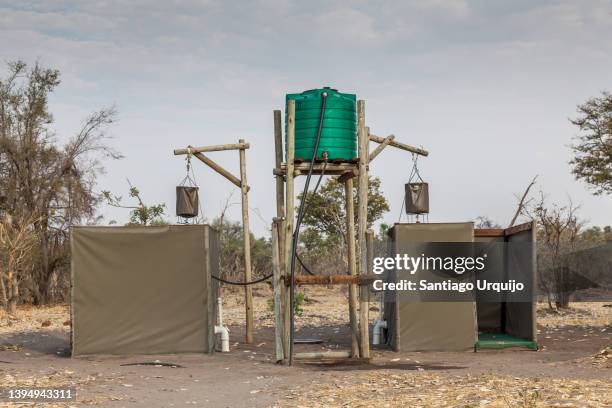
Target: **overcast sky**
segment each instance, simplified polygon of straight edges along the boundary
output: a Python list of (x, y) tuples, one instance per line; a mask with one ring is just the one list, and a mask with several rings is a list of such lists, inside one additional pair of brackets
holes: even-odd
[[(575, 181), (570, 172), (570, 143), (577, 130), (567, 121), (574, 116), (577, 104), (612, 87), (612, 1), (335, 1), (163, 1), (0, 1), (0, 61), (19, 59), (61, 69), (62, 83), (50, 100), (60, 138), (73, 134), (90, 111), (115, 104), (119, 121), (111, 127), (112, 145), (126, 156), (122, 161), (106, 162), (107, 173), (99, 181), (99, 189), (125, 194), (127, 175), (149, 203), (165, 202), (174, 221), (174, 187), (184, 176), (184, 159), (172, 155), (173, 148), (195, 145), (233, 143), (242, 137), (252, 144), (247, 156), (251, 207), (259, 212), (264, 220), (252, 213), (252, 228), (256, 234), (264, 234), (275, 212), (272, 168), (274, 163), (272, 110), (283, 108), (285, 93), (325, 86), (356, 94), (366, 101), (366, 120), (373, 133), (383, 136), (392, 133), (402, 142), (424, 147), (432, 153), (421, 161), (421, 175), (430, 183), (431, 221), (467, 221), (484, 214), (504, 225), (510, 221), (519, 195), (534, 175), (539, 174), (539, 186), (553, 201), (566, 202), (568, 195), (582, 206), (581, 214), (593, 224), (612, 224), (612, 197), (593, 197), (585, 184)], [(389, 148), (374, 161), (371, 172), (382, 179), (382, 188), (392, 207), (384, 222), (397, 222), (405, 184), (410, 172), (410, 154)], [(207, 167), (197, 164), (196, 174), (206, 217), (216, 217), (228, 195), (234, 191), (233, 202), (239, 203), (239, 190)], [(209, 154), (238, 175), (238, 152)], [(106, 220), (127, 221), (125, 211), (102, 208)], [(232, 206), (230, 217), (240, 218), (240, 206)]]

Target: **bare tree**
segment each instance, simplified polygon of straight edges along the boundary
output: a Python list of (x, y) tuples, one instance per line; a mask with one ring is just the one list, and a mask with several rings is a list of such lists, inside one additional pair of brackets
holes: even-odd
[[(0, 80), (0, 189), (4, 196), (0, 203), (0, 210), (18, 219), (35, 219), (34, 228), (39, 242), (37, 255), (33, 258), (30, 278), (22, 280), (34, 302), (43, 304), (66, 288), (69, 253), (68, 236), (70, 226), (92, 218), (99, 199), (92, 189), (97, 175), (101, 169), (98, 159), (102, 157), (119, 158), (118, 154), (105, 144), (107, 136), (103, 130), (114, 121), (115, 112), (114, 108), (102, 109), (88, 116), (79, 131), (63, 145), (58, 144), (51, 126), (53, 117), (48, 108), (48, 96), (60, 83), (59, 71), (41, 67), (38, 63), (30, 68), (23, 61), (8, 63), (8, 75)], [(63, 287), (57, 288), (61, 282)]]
[(529, 207), (528, 211), (532, 219), (536, 220), (538, 227), (538, 282), (541, 289), (546, 293), (550, 309), (554, 301), (557, 308), (565, 308), (569, 306), (570, 298), (576, 288), (575, 276), (570, 268), (567, 255), (576, 250), (580, 230), (583, 224), (577, 216), (578, 207), (574, 205), (570, 198), (568, 205), (547, 204), (545, 195), (541, 192), (538, 202)]
[(3, 255), (0, 259), (0, 294), (3, 305), (7, 311), (11, 316), (15, 316), (17, 306), (19, 299), (19, 282), (23, 277), (24, 271), (31, 267), (32, 263), (32, 255), (34, 250), (38, 244), (38, 238), (34, 227), (36, 220), (32, 218), (21, 218), (17, 219), (7, 215), (0, 219), (0, 250)]
[(535, 185), (538, 176), (536, 175), (528, 185), (523, 194), (519, 200), (516, 211), (508, 227), (513, 227), (517, 220), (520, 215), (525, 213), (525, 207), (529, 204), (530, 200), (528, 197), (530, 189)]
[(477, 216), (475, 220), (475, 228), (484, 229), (497, 228), (501, 228), (501, 225), (487, 216)]

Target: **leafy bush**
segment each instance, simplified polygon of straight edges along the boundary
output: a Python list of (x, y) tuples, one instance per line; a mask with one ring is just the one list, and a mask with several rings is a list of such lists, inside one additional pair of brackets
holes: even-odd
[[(303, 314), (303, 310), (302, 305), (304, 303), (305, 299), (305, 294), (302, 292), (296, 292), (294, 298), (294, 313), (295, 315), (300, 316)], [(273, 298), (269, 298), (267, 302), (269, 311), (274, 312), (275, 303)]]

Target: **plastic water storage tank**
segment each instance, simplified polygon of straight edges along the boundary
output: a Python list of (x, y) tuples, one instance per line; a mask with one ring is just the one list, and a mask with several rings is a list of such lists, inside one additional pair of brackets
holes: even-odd
[[(357, 129), (356, 106), (356, 94), (339, 93), (336, 89), (325, 87), (321, 89), (310, 90), (300, 93), (286, 95), (286, 101), (295, 100), (295, 158), (307, 161), (312, 159), (313, 151), (317, 136), (317, 132), (321, 113), (322, 93), (327, 92), (326, 104), (319, 146), (316, 157), (318, 159), (323, 159), (323, 153), (327, 152), (328, 160), (351, 160), (357, 156)], [(285, 109), (285, 126), (287, 126), (287, 109)]]

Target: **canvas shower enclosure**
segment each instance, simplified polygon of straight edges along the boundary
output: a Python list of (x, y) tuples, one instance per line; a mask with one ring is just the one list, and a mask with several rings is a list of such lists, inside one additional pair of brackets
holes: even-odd
[(170, 226), (124, 227), (73, 227), (71, 233), (72, 264), (71, 329), (72, 355), (107, 354), (119, 355), (134, 354), (209, 353), (214, 351), (214, 328), (216, 316), (217, 285), (210, 277), (218, 274), (218, 235), (216, 230), (207, 225), (174, 225)]
[[(477, 306), (477, 321), (479, 333), (479, 339), (475, 348), (490, 348), (523, 347), (537, 350), (537, 328), (535, 295), (532, 302), (492, 302), (481, 299), (477, 294), (476, 298)], [(504, 257), (505, 268), (504, 273), (511, 277), (525, 275), (525, 279), (531, 279), (531, 284), (535, 294), (537, 285), (535, 273), (537, 269), (536, 238), (536, 231), (533, 223), (527, 223), (504, 229), (478, 229), (474, 231), (475, 242), (516, 245), (531, 244), (527, 247), (532, 250), (519, 256), (527, 258), (514, 263), (509, 258), (518, 256), (517, 251), (509, 249), (498, 255)], [(532, 267), (522, 271), (514, 269), (529, 263)], [(512, 293), (507, 296), (512, 300)]]
[[(537, 349), (537, 340), (535, 302), (497, 302), (483, 301), (476, 293), (472, 301), (446, 302), (419, 301), (415, 302), (395, 302), (385, 301), (383, 316), (388, 325), (385, 333), (386, 343), (397, 351), (455, 351), (485, 348), (524, 347)], [(535, 231), (531, 223), (521, 225), (506, 229), (474, 229), (471, 223), (432, 223), (396, 224), (389, 232), (390, 239), (388, 255), (410, 253), (416, 243), (439, 242), (525, 242), (535, 244)], [(525, 256), (529, 258), (523, 261), (532, 263), (533, 268), (529, 271), (535, 289), (535, 264), (536, 260), (535, 245), (533, 251)], [(503, 270), (517, 266), (512, 263), (507, 263)], [(389, 274), (389, 279), (394, 279), (393, 274)]]
[[(476, 315), (475, 302), (464, 301), (460, 302), (444, 302), (424, 301), (406, 302), (384, 302), (384, 318), (387, 323), (386, 339), (388, 344), (396, 351), (459, 351), (473, 348), (477, 340)], [(389, 257), (398, 254), (410, 253), (415, 243), (440, 242), (473, 242), (473, 223), (415, 223), (413, 224), (396, 224), (389, 232), (390, 238)], [(420, 254), (410, 254), (416, 256)]]

